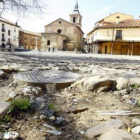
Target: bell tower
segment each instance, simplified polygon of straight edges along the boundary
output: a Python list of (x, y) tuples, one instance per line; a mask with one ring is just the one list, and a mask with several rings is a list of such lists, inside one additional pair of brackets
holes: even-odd
[(72, 14), (70, 14), (70, 22), (74, 24), (75, 24), (81, 28), (82, 26), (82, 17), (79, 11), (79, 8), (78, 3), (77, 1)]

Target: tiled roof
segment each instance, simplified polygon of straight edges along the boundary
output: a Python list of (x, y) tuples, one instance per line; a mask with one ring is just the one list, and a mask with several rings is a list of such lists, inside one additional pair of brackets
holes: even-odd
[(96, 26), (95, 27), (92, 31), (87, 34), (89, 35), (90, 34), (97, 29), (113, 28), (133, 28), (140, 27), (140, 19), (126, 19), (128, 20), (124, 20), (117, 23), (115, 22), (104, 22), (101, 24), (99, 24)]
[(41, 36), (41, 34), (29, 31), (25, 30), (19, 30), (22, 32), (28, 34), (37, 36)]
[(118, 28), (123, 28), (127, 27), (125, 28), (131, 27), (129, 28), (136, 27), (140, 27), (140, 20), (138, 19), (127, 19), (129, 20), (125, 20), (118, 22), (120, 23), (112, 22), (105, 22), (100, 26), (95, 27), (98, 28), (113, 28), (111, 27)]

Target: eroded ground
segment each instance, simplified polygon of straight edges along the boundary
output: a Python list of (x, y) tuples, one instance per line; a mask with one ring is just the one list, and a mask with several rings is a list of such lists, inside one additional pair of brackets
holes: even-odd
[[(132, 87), (131, 85), (122, 89), (115, 89), (113, 88), (105, 92), (102, 92), (102, 88), (97, 92), (91, 90), (87, 90), (85, 87), (84, 82), (77, 86), (73, 84), (69, 87), (63, 89), (59, 91), (58, 90), (54, 90), (52, 85), (46, 86), (48, 90), (42, 89), (43, 94), (33, 97), (33, 101), (37, 98), (45, 99), (41, 103), (52, 103), (53, 105), (54, 113), (48, 117), (44, 118), (40, 118), (41, 114), (39, 111), (33, 112), (31, 111), (18, 114), (12, 118), (10, 123), (6, 124), (5, 130), (18, 132), (20, 135), (19, 139), (32, 140), (86, 140), (84, 134), (88, 128), (106, 121), (113, 119), (120, 119), (124, 125), (122, 129), (126, 130), (130, 127), (131, 128), (135, 127), (135, 124), (131, 121), (135, 118), (140, 118), (139, 115), (123, 115), (125, 116), (103, 115), (99, 114), (95, 111), (110, 110), (125, 110), (135, 112), (139, 112), (140, 108), (138, 105), (139, 101), (140, 91), (139, 85), (140, 81), (140, 60), (132, 60), (106, 59), (99, 58), (85, 57), (57, 57), (45, 56), (38, 55), (36, 56), (32, 55), (32, 56), (8, 54), (0, 54), (0, 69), (5, 72), (5, 76), (1, 78), (0, 85), (0, 100), (8, 101), (10, 93), (15, 93), (19, 96), (21, 96), (20, 94), (23, 89), (28, 87), (28, 83), (23, 83), (19, 81), (13, 79), (13, 75), (17, 73), (22, 71), (39, 70), (58, 70), (69, 71), (77, 73), (82, 77), (79, 79), (102, 75), (102, 77), (106, 77), (108, 79), (116, 79), (120, 77), (125, 77), (128, 81), (129, 85), (133, 81)], [(48, 124), (55, 127), (59, 131), (63, 133), (60, 135), (51, 134), (47, 132), (48, 128), (44, 127), (43, 124)], [(55, 123), (57, 117), (61, 117), (63, 119), (59, 124)], [(140, 136), (137, 134), (132, 134), (135, 139), (140, 139)], [(2, 130), (1, 135), (4, 134)], [(99, 138), (96, 136), (95, 140)]]

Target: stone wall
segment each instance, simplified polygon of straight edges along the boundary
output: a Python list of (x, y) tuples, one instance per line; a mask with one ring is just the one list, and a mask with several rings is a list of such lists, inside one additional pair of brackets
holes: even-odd
[[(63, 43), (66, 38), (66, 37), (56, 33), (57, 34), (53, 33), (55, 34), (51, 34), (43, 33), (42, 36), (42, 49), (46, 51), (50, 51), (48, 50), (53, 51), (54, 48), (54, 51), (61, 50), (62, 50), (64, 46), (63, 47)], [(48, 41), (50, 41), (50, 44), (48, 44)]]

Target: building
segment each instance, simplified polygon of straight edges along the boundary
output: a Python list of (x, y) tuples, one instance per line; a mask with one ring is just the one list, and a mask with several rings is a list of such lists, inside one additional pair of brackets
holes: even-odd
[(82, 17), (79, 11), (78, 3), (76, 3), (74, 10), (72, 14), (70, 14), (70, 22), (60, 18), (49, 24), (45, 26), (45, 33), (42, 33), (42, 48), (43, 50), (52, 51), (58, 50), (65, 51), (81, 51), (83, 48), (83, 34), (84, 34), (81, 28), (82, 26)]
[(104, 18), (96, 23), (94, 29), (90, 32), (88, 34), (88, 44), (90, 48), (90, 49), (93, 53), (112, 54), (132, 55), (140, 55), (140, 20), (138, 19), (134, 19), (134, 17), (133, 16), (122, 13), (115, 13), (105, 18)]
[(19, 45), (24, 47), (24, 49), (28, 49), (33, 50), (31, 49), (36, 49), (40, 50), (41, 48), (41, 34), (36, 33), (24, 30), (20, 30), (19, 33)]
[(5, 49), (6, 45), (10, 45), (10, 44), (15, 47), (18, 47), (19, 45), (19, 25), (18, 27), (17, 23), (13, 23), (10, 21), (6, 19), (2, 18), (0, 18), (0, 32), (1, 30), (0, 35), (0, 45), (3, 49), (4, 47)]

